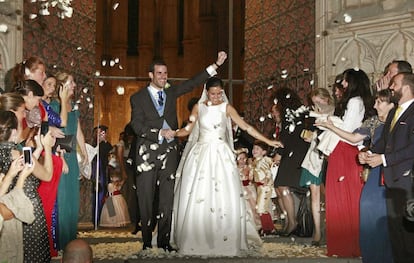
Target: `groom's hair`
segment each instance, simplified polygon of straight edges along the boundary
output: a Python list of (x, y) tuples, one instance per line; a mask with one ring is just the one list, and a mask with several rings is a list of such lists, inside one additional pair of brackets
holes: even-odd
[(167, 66), (165, 62), (163, 60), (159, 59), (156, 59), (158, 60), (154, 60), (150, 65), (149, 68), (149, 72), (153, 72), (152, 73), (154, 72), (154, 68), (156, 65), (159, 66)]

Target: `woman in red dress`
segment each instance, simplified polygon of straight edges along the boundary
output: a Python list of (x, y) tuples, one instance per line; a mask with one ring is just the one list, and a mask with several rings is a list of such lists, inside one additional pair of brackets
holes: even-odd
[[(329, 256), (350, 257), (360, 257), (359, 238), (359, 201), (363, 183), (360, 177), (360, 173), (362, 169), (357, 160), (358, 150), (357, 146), (350, 143), (341, 138), (329, 156), (326, 179), (326, 224), (327, 248)], [(365, 117), (370, 114), (368, 112), (372, 107), (373, 100), (370, 90), (370, 82), (365, 72), (361, 70), (349, 69), (344, 72), (344, 78), (342, 81), (345, 91), (335, 110), (335, 115), (341, 118), (343, 122), (341, 126), (342, 129), (351, 132), (360, 127)]]

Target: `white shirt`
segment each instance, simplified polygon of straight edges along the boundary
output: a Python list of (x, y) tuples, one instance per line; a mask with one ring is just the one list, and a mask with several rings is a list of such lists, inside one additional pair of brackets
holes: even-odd
[[(149, 88), (149, 90), (151, 94), (156, 101), (158, 101), (159, 98), (158, 91), (160, 91), (160, 89), (153, 87), (150, 83)], [(217, 70), (216, 72), (215, 68), (211, 65), (207, 67), (206, 70), (211, 77), (217, 75)], [(161, 135), (161, 131), (159, 131), (158, 138), (160, 141), (163, 137)], [(164, 100), (165, 100), (166, 96), (163, 96)], [(165, 93), (164, 91), (163, 93)], [(163, 92), (163, 89), (162, 90)]]

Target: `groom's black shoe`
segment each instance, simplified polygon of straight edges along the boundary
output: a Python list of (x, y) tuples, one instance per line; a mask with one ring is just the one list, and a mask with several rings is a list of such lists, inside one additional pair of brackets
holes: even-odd
[(143, 246), (142, 250), (145, 250), (152, 249), (152, 245), (150, 244), (143, 244)]
[(169, 245), (159, 246), (159, 248), (161, 248), (166, 252), (170, 253), (173, 252), (177, 252), (178, 250), (174, 248), (170, 245), (168, 244)]

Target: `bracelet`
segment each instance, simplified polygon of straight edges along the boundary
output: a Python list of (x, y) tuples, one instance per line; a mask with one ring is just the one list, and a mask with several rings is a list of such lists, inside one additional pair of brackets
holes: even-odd
[(218, 66), (217, 67), (217, 68), (221, 67), (215, 62), (214, 61), (214, 65)]

